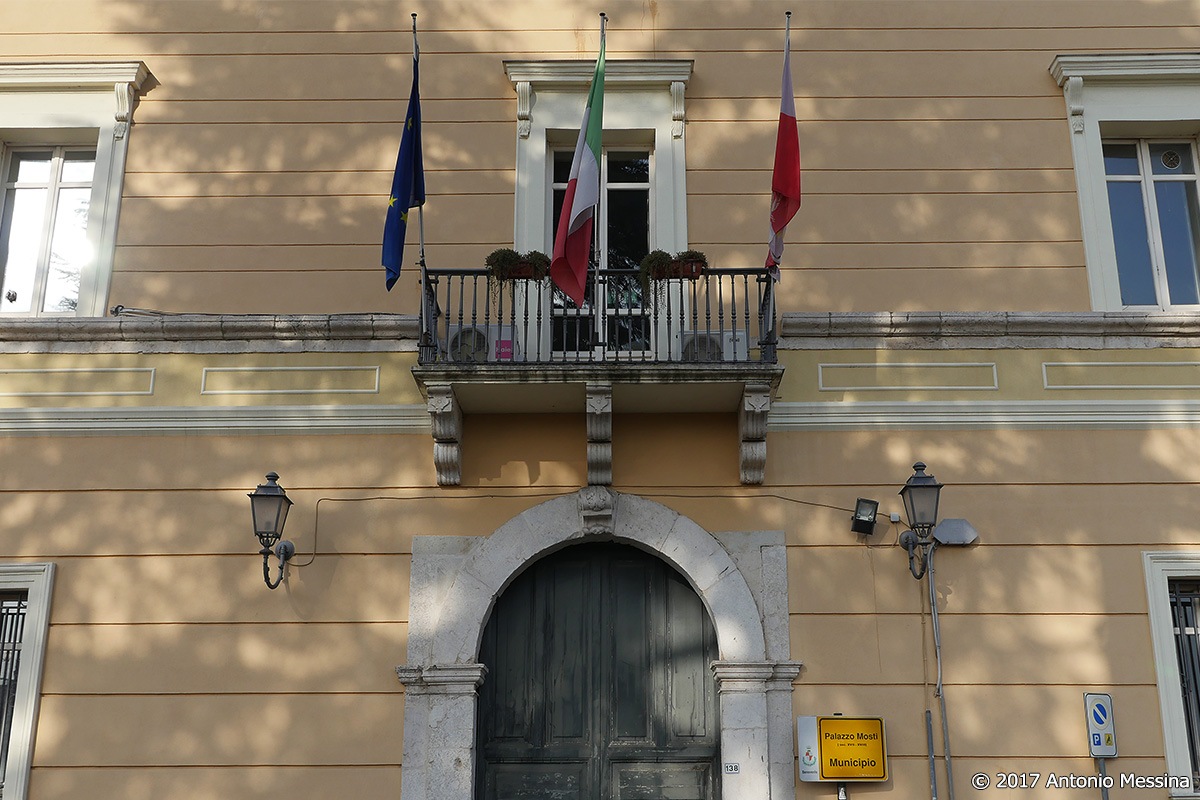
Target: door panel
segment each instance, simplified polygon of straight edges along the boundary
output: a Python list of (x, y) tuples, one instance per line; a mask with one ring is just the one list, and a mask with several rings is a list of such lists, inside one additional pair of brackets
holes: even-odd
[(498, 800), (588, 800), (589, 795), (583, 793), (583, 777), (587, 768), (586, 764), (523, 764), (489, 764), (487, 779), (493, 796)]
[(667, 764), (645, 765), (630, 765), (616, 764), (614, 768), (618, 790), (616, 800), (708, 800), (707, 788), (709, 781), (709, 765), (677, 765)]
[[(549, 646), (549, 663), (554, 668), (544, 670), (540, 676), (547, 684), (534, 690), (549, 704), (549, 725), (546, 738), (551, 742), (588, 744), (590, 738), (590, 721), (591, 673), (589, 662), (592, 656), (590, 639), (585, 635), (588, 629), (587, 611), (592, 588), (587, 563), (570, 559), (548, 573), (550, 597), (544, 598), (548, 609), (538, 616), (548, 617), (545, 638)], [(529, 652), (518, 640), (511, 640), (509, 649)], [(528, 659), (527, 655), (526, 672), (530, 674)]]
[(644, 564), (616, 563), (612, 565), (609, 602), (611, 610), (614, 693), (612, 699), (615, 724), (614, 738), (621, 740), (625, 739), (646, 740), (650, 739), (650, 715), (652, 711), (650, 692), (649, 655), (650, 644), (647, 627), (647, 595), (648, 575)]
[(480, 689), (478, 797), (487, 800), (707, 800), (713, 797), (717, 755), (716, 692), (710, 665), (716, 654), (715, 633), (705, 608), (688, 583), (663, 562), (634, 548), (599, 543), (572, 547), (541, 560), (516, 579), (497, 602), (484, 634), (479, 657), (489, 670)]

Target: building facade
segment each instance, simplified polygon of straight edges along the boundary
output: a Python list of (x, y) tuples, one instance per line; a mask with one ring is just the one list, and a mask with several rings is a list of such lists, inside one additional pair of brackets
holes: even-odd
[[(708, 0), (581, 2), (18, 0), (0, 6), (0, 712), (4, 800), (347, 796), (417, 800), (809, 798), (838, 796), (837, 780), (818, 781), (797, 718), (840, 715), (884, 720), (886, 779), (848, 783), (849, 796), (1039, 796), (1112, 778), (1111, 798), (1191, 797), (1200, 765), (1200, 532), (1193, 509), (1200, 447), (1200, 9), (1187, 2)], [(550, 252), (600, 41), (599, 11), (609, 16), (593, 266), (581, 308), (538, 279), (488, 277), (484, 260), (495, 248)], [(411, 14), (417, 14), (425, 204), (410, 216), (399, 282), (386, 293), (378, 249), (415, 65)], [(764, 269), (787, 10), (804, 201), (789, 227), (779, 283)], [(284, 564), (254, 537), (245, 494), (277, 487), (293, 502), (282, 535), (296, 550)], [(932, 532), (910, 519), (898, 493), (919, 463), (945, 485)], [(639, 279), (636, 268), (651, 250), (705, 253), (703, 273)], [(878, 517), (850, 530), (858, 499), (879, 500)]]

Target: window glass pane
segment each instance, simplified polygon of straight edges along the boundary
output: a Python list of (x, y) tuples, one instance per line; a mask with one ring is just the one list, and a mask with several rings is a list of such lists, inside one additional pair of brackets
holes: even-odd
[(649, 154), (645, 152), (609, 152), (608, 157), (608, 183), (649, 183)]
[(643, 291), (640, 276), (634, 273), (607, 274), (604, 284), (604, 295), (606, 306), (610, 312), (619, 313), (630, 310), (640, 310), (643, 304)]
[(1103, 148), (1106, 175), (1140, 175), (1138, 164), (1136, 144), (1120, 144), (1104, 143)]
[(627, 269), (636, 270), (649, 250), (649, 191), (638, 189), (608, 190), (608, 252), (607, 265), (609, 269)]
[(573, 157), (573, 151), (554, 151), (553, 156), (553, 182), (564, 184), (569, 181), (570, 173), (570, 169)]
[(12, 182), (48, 184), (50, 180), (52, 160), (52, 153), (48, 151), (19, 151), (13, 153), (10, 165), (7, 181)]
[(650, 322), (649, 317), (641, 314), (627, 315), (610, 315), (608, 317), (608, 332), (607, 349), (611, 351), (627, 352), (632, 351), (643, 351), (651, 349)]
[(1151, 262), (1141, 184), (1137, 182), (1109, 182), (1107, 188), (1116, 251), (1122, 303), (1126, 305), (1158, 305)]
[(52, 312), (71, 312), (77, 308), (81, 272), (90, 259), (91, 254), (86, 235), (90, 193), (89, 188), (72, 188), (60, 190), (53, 232), (43, 311)]
[(1152, 173), (1158, 175), (1172, 175), (1195, 174), (1191, 150), (1189, 143), (1158, 143), (1149, 145)]
[(8, 192), (3, 224), (0, 228), (7, 237), (6, 245), (7, 253), (3, 267), (3, 286), (0, 290), (0, 312), (26, 312), (31, 311), (38, 259), (42, 237), (48, 189), (15, 189)]
[(1197, 228), (1199, 209), (1197, 202), (1196, 186), (1193, 182), (1176, 181), (1154, 183), (1161, 234), (1169, 296), (1171, 305), (1191, 305), (1200, 303), (1200, 294), (1197, 287), (1197, 245), (1200, 241), (1200, 232)]
[(69, 183), (90, 183), (93, 179), (95, 164), (95, 151), (89, 152), (68, 153), (64, 159), (63, 166), (62, 181)]
[[(554, 316), (552, 320), (551, 349), (555, 352), (576, 352), (591, 349), (594, 345), (594, 318), (590, 313), (585, 315)], [(564, 297), (562, 302), (573, 308), (569, 300)], [(555, 289), (556, 294), (560, 293)]]

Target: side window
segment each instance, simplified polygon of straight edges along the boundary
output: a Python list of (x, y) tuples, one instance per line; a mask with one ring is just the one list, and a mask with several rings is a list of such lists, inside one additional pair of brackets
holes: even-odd
[(1200, 304), (1200, 281), (1197, 277), (1200, 239), (1200, 205), (1197, 200), (1197, 138), (1200, 128), (1200, 55), (1193, 53), (1121, 54), (1065, 54), (1055, 57), (1049, 71), (1063, 89), (1078, 197), (1091, 306), (1095, 311), (1193, 309)]
[(1193, 141), (1143, 141), (1104, 141), (1103, 148), (1106, 187), (1118, 270), (1121, 299), (1124, 306), (1155, 306), (1167, 308), (1200, 304), (1198, 277), (1200, 234), (1200, 206), (1198, 202), (1195, 146)]
[(10, 150), (0, 206), (0, 313), (39, 314), (73, 314), (78, 310), (81, 279), (85, 268), (92, 259), (87, 233), (90, 202), (96, 155), (94, 150), (74, 150), (60, 148)]
[(27, 613), (28, 601), (26, 592), (0, 593), (0, 792), (3, 792), (17, 693), (17, 678), (19, 673), (24, 624)]
[(1197, 615), (1200, 610), (1200, 580), (1172, 580), (1168, 582), (1172, 617), (1172, 635), (1175, 645), (1181, 679), (1179, 689), (1184, 711), (1190, 766), (1194, 786), (1200, 774), (1200, 620)]
[(28, 63), (0, 64), (0, 316), (78, 315), (105, 316), (114, 261), (130, 126), (140, 91), (153, 81), (143, 62)]
[(0, 796), (7, 800), (27, 800), (48, 627), (54, 568), (52, 564), (0, 564)]

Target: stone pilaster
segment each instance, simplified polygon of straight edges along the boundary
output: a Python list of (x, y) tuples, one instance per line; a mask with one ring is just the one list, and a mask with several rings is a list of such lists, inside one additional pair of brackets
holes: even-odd
[(723, 774), (722, 794), (725, 800), (752, 798), (759, 800), (790, 800), (794, 797), (793, 754), (791, 727), (791, 683), (801, 666), (794, 662), (739, 662), (717, 661), (712, 666), (716, 677), (722, 726), (721, 759), (723, 764), (734, 763), (740, 765), (737, 774)]
[(477, 690), (486, 672), (486, 666), (477, 663), (396, 667), (397, 676), (405, 687), (405, 730), (423, 731), (425, 736), (405, 736), (401, 793), (405, 800), (467, 800), (474, 796), (474, 784)]

